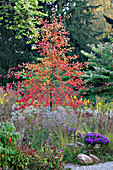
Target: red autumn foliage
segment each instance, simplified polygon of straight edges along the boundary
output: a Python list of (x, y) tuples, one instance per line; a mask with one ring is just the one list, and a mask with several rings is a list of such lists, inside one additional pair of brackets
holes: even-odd
[[(79, 77), (85, 73), (82, 69), (82, 63), (77, 62), (75, 63), (72, 61), (77, 58), (77, 56), (73, 56), (73, 57), (67, 55), (67, 53), (72, 51), (72, 49), (68, 43), (69, 38), (67, 37), (68, 33), (65, 29), (64, 25), (61, 18), (57, 19), (53, 14), (52, 18), (52, 22), (50, 23), (47, 21), (42, 22), (43, 25), (40, 30), (41, 40), (36, 42), (37, 52), (39, 52), (42, 57), (38, 59), (42, 62), (37, 64), (33, 63), (34, 64), (24, 64), (24, 70), (16, 74), (17, 78), (18, 77), (22, 75), (27, 78), (21, 83), (21, 89), (23, 89), (24, 96), (19, 100), (17, 101), (19, 102), (24, 106), (34, 105), (35, 107), (46, 106), (51, 106), (53, 107), (57, 105), (67, 106), (71, 106), (75, 108), (79, 107), (83, 102), (84, 101), (80, 100), (80, 95), (78, 99), (78, 90), (83, 90), (85, 89), (83, 79), (82, 81)], [(63, 80), (64, 76), (67, 79)], [(77, 97), (74, 96), (76, 95)]]

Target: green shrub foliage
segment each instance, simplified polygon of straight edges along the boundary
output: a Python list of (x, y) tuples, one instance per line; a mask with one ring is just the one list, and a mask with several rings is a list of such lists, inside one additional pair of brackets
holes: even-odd
[(19, 137), (19, 135), (20, 134), (16, 133), (16, 129), (15, 129), (14, 125), (8, 122), (4, 123), (5, 122), (1, 123), (0, 124), (0, 167), (3, 168), (9, 166), (7, 167), (11, 167), (12, 163), (12, 159), (14, 159), (15, 155), (15, 149), (16, 141)]

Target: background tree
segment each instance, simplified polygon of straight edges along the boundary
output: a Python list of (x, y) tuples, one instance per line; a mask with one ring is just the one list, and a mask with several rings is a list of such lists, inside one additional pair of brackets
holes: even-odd
[(96, 48), (95, 45), (91, 45), (92, 51), (93, 52), (89, 53), (82, 51), (82, 53), (88, 57), (89, 66), (90, 67), (86, 68), (86, 76), (83, 78), (89, 82), (86, 84), (91, 85), (91, 83), (94, 87), (88, 92), (90, 96), (87, 97), (94, 101), (96, 95), (103, 97), (107, 97), (110, 99), (112, 99), (113, 97), (113, 44), (111, 43), (106, 43), (104, 44), (99, 44)]
[(110, 18), (104, 15), (103, 15), (106, 20), (107, 23), (108, 21), (109, 25), (110, 23), (113, 29), (113, 19)]
[(19, 65), (17, 64), (21, 64), (25, 62), (31, 62), (36, 60), (33, 56), (32, 54), (30, 45), (27, 45), (25, 40), (23, 39), (20, 40), (16, 39), (15, 40), (15, 35), (13, 31), (11, 30), (7, 30), (4, 26), (3, 24), (2, 24), (0, 32), (0, 74), (3, 76), (0, 79), (1, 85), (6, 85), (7, 82), (11, 81), (11, 78), (10, 80), (3, 77), (7, 75), (9, 68), (16, 67)]
[(111, 36), (113, 35), (113, 31), (111, 25), (105, 21), (107, 20), (102, 16), (105, 15), (110, 18), (113, 18), (113, 12), (112, 5), (112, 1), (110, 0), (104, 1), (106, 0), (89, 0), (89, 5), (93, 5), (98, 4), (96, 5), (101, 5), (100, 7), (94, 10), (95, 15), (97, 16), (97, 20), (94, 20), (92, 24), (92, 26), (94, 30), (98, 30), (104, 32), (100, 35), (98, 35), (97, 39), (103, 41), (101, 42), (108, 41), (108, 38), (111, 34)]
[(69, 42), (71, 45), (72, 46), (76, 48), (73, 50), (73, 54), (80, 55), (79, 60), (83, 61), (86, 60), (86, 57), (82, 55), (80, 51), (83, 49), (88, 52), (90, 51), (90, 47), (87, 47), (87, 44), (91, 43), (97, 43), (96, 37), (94, 37), (98, 34), (97, 31), (92, 30), (91, 25), (92, 22), (94, 18), (94, 14), (93, 13), (94, 9), (98, 7), (98, 6), (93, 5), (88, 5), (88, 1), (86, 0), (79, 0), (81, 1), (75, 0), (67, 0), (59, 1), (61, 0), (56, 0), (54, 3), (50, 4), (43, 4), (45, 12), (48, 11), (49, 11), (49, 16), (51, 15), (53, 7), (54, 9), (55, 7), (57, 15), (62, 15), (60, 16), (65, 17), (65, 21), (64, 23), (66, 27), (66, 30), (69, 31), (70, 35), (69, 36), (70, 40)]
[[(5, 0), (0, 2), (0, 12), (1, 10), (0, 17), (1, 24), (2, 26), (2, 21), (4, 21), (7, 29), (10, 29), (15, 31), (16, 33), (16, 38), (20, 39), (24, 36), (28, 38), (28, 43), (32, 42), (31, 41), (31, 39), (35, 39), (37, 36), (37, 30), (36, 26), (37, 20), (40, 24), (40, 17), (45, 15), (46, 14), (42, 13), (40, 9), (42, 8), (39, 4), (40, 1), (44, 2), (44, 0), (20, 0), (22, 1), (14, 0)], [(46, 0), (46, 2), (50, 2), (52, 0)]]
[(92, 51), (91, 50), (90, 47), (87, 46), (87, 44), (93, 44), (91, 43), (97, 44), (96, 36), (99, 34), (98, 32), (93, 30), (91, 26), (93, 20), (97, 18), (94, 17), (93, 10), (96, 8), (98, 8), (98, 6), (94, 6), (90, 5), (89, 7), (88, 2), (87, 0), (80, 0), (82, 1), (75, 0), (77, 1), (73, 0), (71, 2), (70, 0), (68, 7), (65, 11), (68, 16), (71, 14), (71, 17), (65, 21), (66, 28), (70, 33), (70, 44), (75, 47), (74, 53), (80, 56), (80, 60), (83, 62), (87, 60), (84, 55), (81, 54), (81, 51), (82, 49), (88, 52)]
[[(40, 17), (47, 15), (40, 11), (41, 7), (39, 4), (39, 0), (35, 1), (36, 0), (26, 0), (28, 1), (23, 0), (19, 1), (15, 0), (3, 0), (5, 1), (0, 1), (0, 47), (0, 73), (2, 76), (0, 80), (1, 80), (2, 85), (4, 85), (11, 80), (7, 80), (3, 78), (7, 73), (9, 68), (17, 66), (18, 64), (22, 64), (24, 62), (29, 62), (36, 61), (31, 52), (31, 49), (29, 45), (26, 45), (26, 43), (31, 43), (33, 39), (34, 41), (36, 36), (37, 39), (37, 37), (38, 27), (40, 23)], [(51, 1), (47, 0), (46, 2), (50, 2)], [(20, 39), (21, 40), (16, 40), (16, 39)]]

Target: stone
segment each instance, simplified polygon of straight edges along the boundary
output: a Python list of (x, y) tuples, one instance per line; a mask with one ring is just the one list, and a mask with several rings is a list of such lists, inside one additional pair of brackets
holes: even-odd
[(80, 153), (77, 157), (77, 159), (80, 164), (84, 164), (91, 165), (93, 164), (93, 160), (88, 156), (82, 153)]
[(85, 145), (83, 143), (76, 141), (75, 142), (76, 144), (83, 147), (84, 149), (85, 147)]
[(101, 147), (101, 145), (99, 144), (97, 144), (93, 147), (96, 149), (102, 148)]
[(85, 145), (82, 143), (75, 141), (75, 143), (67, 143), (66, 146), (71, 146), (75, 148), (77, 148), (81, 147), (85, 148)]
[(80, 146), (74, 143), (67, 143), (66, 146), (75, 147), (73, 148), (78, 148)]
[(93, 162), (98, 164), (99, 162), (100, 164), (101, 160), (99, 158), (92, 154), (89, 155), (89, 156), (93, 161)]

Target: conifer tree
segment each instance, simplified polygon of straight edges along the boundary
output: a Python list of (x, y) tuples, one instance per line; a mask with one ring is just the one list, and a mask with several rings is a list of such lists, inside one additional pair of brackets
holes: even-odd
[(69, 10), (67, 7), (66, 11), (66, 15), (72, 14), (70, 15), (72, 16), (68, 19), (67, 19), (65, 23), (66, 25), (67, 30), (70, 32), (70, 41), (71, 45), (75, 47), (75, 50), (73, 52), (80, 56), (80, 60), (83, 62), (88, 59), (81, 54), (81, 49), (86, 50), (84, 51), (90, 52), (90, 47), (87, 46), (87, 44), (92, 44), (92, 43), (96, 44), (97, 42), (96, 38), (95, 37), (97, 33), (93, 31), (91, 27), (92, 22), (93, 18), (94, 20), (93, 9), (97, 7), (92, 6), (88, 6), (88, 1), (86, 0), (82, 0), (78, 1), (72, 0), (69, 4)]
[(88, 59), (89, 65), (87, 69), (86, 67), (86, 76), (84, 76), (84, 80), (85, 78), (88, 82), (88, 85), (91, 84), (94, 86), (89, 92), (90, 96), (91, 99), (95, 98), (95, 95), (104, 96), (112, 98), (113, 96), (113, 43), (107, 43), (103, 44), (99, 44), (96, 48), (94, 44), (92, 45), (90, 45), (92, 49), (92, 51), (93, 52), (89, 53), (82, 51), (82, 52)]
[(44, 5), (46, 12), (48, 11), (48, 14), (51, 15), (51, 10), (55, 7), (57, 11), (57, 15), (62, 15), (60, 16), (65, 17), (65, 22), (66, 30), (69, 31), (70, 35), (69, 35), (71, 47), (72, 46), (76, 48), (73, 50), (73, 54), (79, 55), (80, 61), (83, 61), (87, 59), (84, 55), (80, 52), (82, 49), (88, 52), (90, 52), (91, 48), (86, 45), (89, 44), (93, 44), (91, 43), (97, 44), (97, 41), (95, 37), (98, 33), (93, 31), (91, 27), (91, 22), (92, 24), (93, 19), (95, 19), (93, 13), (93, 9), (98, 8), (98, 6), (88, 6), (88, 1), (86, 0), (66, 0), (60, 1), (62, 0), (58, 0), (53, 3)]
[(2, 24), (0, 32), (0, 75), (2, 75), (2, 76), (0, 80), (2, 83), (2, 85), (8, 81), (2, 77), (6, 76), (9, 69), (9, 68), (16, 67), (19, 65), (17, 64), (21, 64), (25, 62), (30, 62), (34, 61), (34, 59), (32, 53), (30, 51), (30, 46), (26, 44), (26, 41), (24, 39), (20, 40), (15, 39), (15, 35), (13, 31), (11, 30), (7, 30), (4, 26), (3, 24)]

